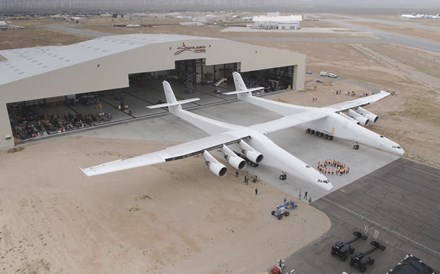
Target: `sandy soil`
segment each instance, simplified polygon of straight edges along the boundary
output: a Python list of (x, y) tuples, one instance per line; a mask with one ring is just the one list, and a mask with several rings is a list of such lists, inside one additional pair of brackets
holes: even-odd
[(67, 34), (44, 29), (32, 28), (25, 29), (12, 31), (0, 31), (0, 50), (8, 49), (12, 49), (26, 47), (49, 46), (54, 46), (54, 40), (52, 37), (57, 36), (55, 45), (69, 45), (73, 43), (77, 43), (89, 39), (87, 38), (82, 38), (75, 35)]
[(77, 166), (88, 166), (102, 162), (137, 155), (141, 150), (145, 152), (169, 146), (169, 143), (119, 140), (108, 140), (74, 137), (62, 137), (24, 146), (24, 150), (12, 153), (3, 152), (0, 156), (2, 171), (0, 190), (0, 273), (255, 273), (265, 269), (281, 258), (317, 239), (330, 228), (330, 221), (324, 214), (302, 201), (288, 218), (278, 221), (269, 212), (288, 195), (262, 182), (245, 184), (241, 173), (237, 179), (234, 174), (222, 179), (212, 175), (204, 165), (200, 157), (103, 176), (85, 177)]
[[(369, 45), (368, 47), (381, 54), (387, 56), (391, 56), (398, 61), (415, 68), (420, 71), (435, 77), (440, 78), (440, 70), (438, 69), (440, 65), (440, 54), (434, 54), (430, 52), (425, 51), (403, 46), (397, 45)], [(408, 56), (415, 56), (414, 57), (408, 58)]]

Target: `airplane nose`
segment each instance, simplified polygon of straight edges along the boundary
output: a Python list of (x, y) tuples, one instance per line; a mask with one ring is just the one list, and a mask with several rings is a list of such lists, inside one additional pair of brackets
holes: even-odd
[(398, 152), (399, 155), (402, 156), (405, 154), (405, 151), (402, 149), (401, 148)]
[(319, 179), (317, 182), (319, 186), (327, 191), (329, 191), (333, 189), (333, 185), (330, 183), (328, 179), (324, 179), (324, 180)]

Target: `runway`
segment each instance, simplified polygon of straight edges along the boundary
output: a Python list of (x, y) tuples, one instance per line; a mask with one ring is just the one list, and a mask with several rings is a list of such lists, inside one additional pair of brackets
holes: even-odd
[(440, 205), (438, 199), (440, 195), (440, 170), (404, 159), (400, 159), (340, 189), (313, 203), (313, 205), (327, 214), (332, 222), (332, 228), (320, 239), (293, 254), (286, 259), (288, 269), (294, 268), (298, 273), (324, 273), (359, 272), (349, 266), (349, 258), (345, 263), (330, 254), (331, 245), (336, 241), (341, 240), (346, 241), (352, 238), (352, 230), (357, 227), (363, 230), (368, 230), (370, 237), (367, 241), (359, 241), (353, 244), (357, 251), (364, 251), (370, 248), (369, 242), (375, 238), (384, 242), (387, 248), (385, 251), (377, 251), (371, 255), (375, 260), (374, 265), (368, 267), (366, 273), (385, 273), (394, 266), (407, 254), (413, 254), (438, 271), (440, 267), (440, 228)]

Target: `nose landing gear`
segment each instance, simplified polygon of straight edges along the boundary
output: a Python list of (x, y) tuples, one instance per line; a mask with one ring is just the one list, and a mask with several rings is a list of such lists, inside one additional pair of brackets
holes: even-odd
[(287, 175), (286, 172), (282, 171), (281, 175), (279, 177), (280, 180), (286, 180), (287, 179)]

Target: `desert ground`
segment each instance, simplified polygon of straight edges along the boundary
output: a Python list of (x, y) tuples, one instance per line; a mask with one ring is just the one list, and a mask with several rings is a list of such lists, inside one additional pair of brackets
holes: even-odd
[(232, 173), (223, 178), (215, 177), (202, 165), (200, 157), (136, 170), (89, 178), (83, 175), (78, 166), (138, 155), (140, 148), (146, 152), (166, 147), (171, 143), (127, 140), (107, 140), (69, 136), (27, 145), (14, 152), (2, 152), (0, 159), (2, 170), (0, 198), (0, 272), (5, 273), (232, 273), (255, 273), (268, 267), (277, 260), (318, 238), (330, 228), (330, 222), (326, 215), (305, 202), (299, 202), (299, 207), (291, 212), (291, 216), (279, 222), (269, 213), (275, 205), (291, 197), (261, 181), (244, 183), (244, 172), (237, 177)]
[[(323, 235), (331, 226), (325, 215), (302, 201), (291, 217), (279, 222), (267, 213), (285, 198), (293, 198), (263, 182), (243, 184), (243, 173), (237, 178), (231, 173), (225, 180), (212, 176), (197, 158), (130, 171), (130, 177), (124, 172), (90, 178), (86, 178), (78, 167), (124, 158), (159, 149), (171, 144), (163, 141), (113, 140), (67, 136), (21, 146), (17, 150), (0, 153), (1, 178), (0, 189), (0, 273), (188, 273), (253, 273), (267, 269), (276, 259), (284, 257)], [(47, 20), (18, 21), (13, 24), (27, 26), (24, 30), (0, 32), (0, 49), (66, 44), (86, 40), (91, 38), (48, 29), (49, 25), (62, 25), (108, 33), (120, 34), (140, 32), (147, 33), (172, 33), (223, 38), (299, 52), (307, 55), (307, 69), (314, 73), (307, 76), (305, 91), (279, 93), (272, 99), (297, 104), (323, 106), (350, 99), (344, 91), (368, 92), (368, 87), (372, 85), (397, 93), (368, 108), (381, 116), (378, 124), (371, 125), (371, 129), (398, 142), (406, 151), (406, 158), (440, 168), (440, 141), (439, 72), (440, 54), (397, 44), (369, 43), (344, 43), (343, 39), (360, 38), (379, 40), (374, 34), (353, 31), (334, 34), (256, 33), (225, 33), (222, 26), (190, 27), (175, 25), (176, 21), (160, 20), (157, 26), (134, 29), (114, 28), (117, 22), (145, 24), (147, 21), (100, 18), (92, 18), (78, 25)], [(421, 38), (438, 39), (438, 32), (432, 35), (416, 27), (395, 28), (397, 17), (381, 16), (381, 20), (391, 20), (394, 24), (374, 23), (357, 23), (374, 28)], [(325, 79), (324, 83), (315, 83), (320, 70), (336, 72), (341, 79)], [(319, 26), (338, 27), (333, 20), (328, 24), (320, 19), (305, 23), (307, 27)], [(327, 39), (340, 39), (341, 43), (327, 42)], [(335, 90), (343, 90), (342, 95), (336, 95)], [(315, 15), (318, 18), (336, 17)]]

